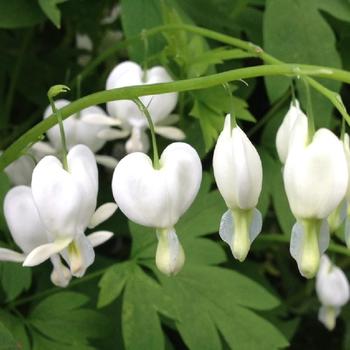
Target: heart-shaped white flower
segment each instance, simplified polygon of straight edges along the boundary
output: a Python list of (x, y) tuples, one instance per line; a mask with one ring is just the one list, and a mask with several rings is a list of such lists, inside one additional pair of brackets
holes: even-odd
[(326, 219), (337, 207), (345, 196), (348, 180), (348, 170), (342, 143), (332, 132), (326, 129), (319, 129), (314, 135), (310, 143), (307, 142), (307, 126), (301, 127), (302, 132), (294, 132), (292, 136), (296, 140), (289, 152), (285, 165), (283, 174), (285, 189), (291, 210), (297, 220), (292, 230), (290, 249), (291, 254), (296, 260), (301, 274), (308, 278), (314, 277), (318, 269), (320, 257), (329, 245), (329, 231)]
[(157, 255), (167, 262), (157, 260), (157, 266), (163, 273), (172, 274), (179, 270), (179, 261), (184, 261), (183, 252), (173, 227), (189, 207), (193, 201), (199, 189), (202, 175), (202, 169), (200, 159), (196, 151), (188, 144), (179, 142), (170, 144), (163, 152), (160, 159), (160, 169), (154, 169), (151, 159), (145, 154), (137, 152), (128, 155), (119, 162), (114, 173), (112, 184), (113, 195), (121, 211), (131, 220), (141, 225), (157, 228), (158, 235), (162, 235), (163, 239), (158, 239), (162, 247), (167, 246), (167, 254), (157, 251)]
[[(131, 135), (126, 144), (126, 151), (129, 153), (140, 151), (141, 152), (147, 152), (149, 148), (148, 138), (145, 132), (148, 126), (147, 122), (142, 113), (134, 102), (130, 100), (118, 100), (107, 103), (107, 110), (111, 117), (109, 120), (105, 117), (103, 122), (101, 118), (96, 118), (94, 122), (99, 123), (104, 122), (107, 125), (113, 125), (116, 121), (120, 121), (122, 130), (111, 130), (104, 136), (109, 139), (119, 139)], [(157, 66), (145, 71), (135, 62), (125, 61), (114, 68), (107, 78), (106, 89), (120, 88), (122, 87), (161, 83), (174, 81), (163, 67)], [(139, 98), (146, 107), (147, 107), (155, 125), (155, 131), (160, 135), (167, 138), (179, 141), (185, 138), (184, 133), (180, 129), (168, 125), (178, 121), (170, 113), (173, 111), (177, 103), (178, 93), (165, 93), (167, 94), (143, 96)]]
[(32, 190), (34, 201), (47, 233), (49, 243), (38, 246), (28, 254), (24, 263), (25, 266), (34, 266), (44, 261), (55, 254), (60, 253), (67, 262), (73, 275), (79, 277), (83, 275), (86, 269), (94, 260), (94, 252), (93, 247), (112, 237), (112, 232), (103, 231), (95, 232), (87, 238), (85, 234), (86, 227), (93, 227), (109, 217), (116, 209), (115, 204), (108, 204), (100, 207), (95, 213), (98, 187), (98, 177), (96, 161), (91, 150), (86, 145), (77, 145), (70, 150), (67, 156), (68, 170), (64, 169), (60, 160), (53, 156), (46, 156), (40, 161), (34, 170), (32, 180)]

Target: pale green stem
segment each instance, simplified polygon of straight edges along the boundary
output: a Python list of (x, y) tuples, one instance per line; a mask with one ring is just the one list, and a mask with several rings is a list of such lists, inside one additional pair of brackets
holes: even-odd
[(304, 83), (306, 94), (307, 102), (307, 106), (308, 126), (308, 143), (311, 143), (315, 132), (315, 127), (313, 111), (312, 106), (311, 94), (308, 82), (307, 83), (306, 79), (302, 79)]
[(61, 139), (62, 153), (62, 161), (64, 169), (68, 171), (67, 153), (68, 153), (67, 149), (65, 133), (61, 114), (61, 110), (56, 108), (53, 98), (49, 93), (48, 97), (53, 113), (56, 117), (58, 121), (60, 132)]
[[(350, 73), (339, 70), (327, 68), (319, 66), (288, 64), (278, 64), (274, 65), (267, 65), (236, 69), (203, 77), (158, 84), (143, 85), (120, 88), (97, 92), (73, 102), (59, 110), (62, 116), (62, 120), (79, 111), (90, 106), (116, 100), (125, 99), (134, 99), (141, 96), (159, 94), (171, 92), (177, 92), (209, 88), (210, 87), (221, 85), (226, 82), (263, 76), (270, 76), (283, 75), (296, 76), (313, 75), (329, 79), (345, 81), (350, 83)], [(20, 155), (23, 149), (29, 144), (36, 141), (38, 138), (57, 123), (57, 119), (54, 115), (42, 121), (29, 130), (16, 141), (4, 152), (0, 158), (0, 171), (2, 170)], [(347, 121), (350, 125), (350, 118), (346, 118)]]
[(155, 131), (153, 122), (150, 114), (147, 108), (138, 97), (133, 100), (135, 102), (140, 110), (145, 116), (147, 120), (151, 134), (153, 153), (153, 165), (155, 169), (160, 169), (160, 165), (158, 149), (156, 141)]

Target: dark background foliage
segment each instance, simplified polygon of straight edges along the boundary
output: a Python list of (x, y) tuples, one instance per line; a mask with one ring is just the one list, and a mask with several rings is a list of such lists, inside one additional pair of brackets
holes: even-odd
[[(115, 238), (96, 250), (98, 255), (94, 265), (81, 280), (74, 280), (66, 290), (55, 288), (49, 282), (49, 266), (45, 264), (30, 270), (14, 263), (0, 263), (0, 349), (82, 349), (244, 349), (350, 349), (350, 306), (345, 307), (333, 332), (328, 332), (317, 320), (318, 303), (314, 290), (314, 281), (302, 279), (289, 253), (287, 241), (293, 221), (283, 189), (281, 170), (274, 144), (276, 131), (289, 105), (291, 78), (270, 78), (233, 83), (234, 106), (240, 123), (257, 146), (263, 162), (264, 172), (264, 186), (259, 205), (264, 217), (263, 232), (254, 244), (246, 262), (240, 264), (233, 260), (228, 249), (218, 239), (217, 230), (225, 205), (214, 185), (211, 170), (212, 149), (223, 124), (223, 115), (230, 110), (231, 101), (221, 86), (181, 94), (177, 111), (181, 117), (179, 125), (186, 133), (187, 139), (200, 153), (206, 171), (199, 197), (176, 227), (187, 255), (186, 268), (177, 276), (171, 279), (160, 275), (154, 267), (155, 233), (131, 223), (119, 212), (103, 226), (115, 232)], [(107, 74), (117, 63), (129, 58), (142, 64), (147, 60), (148, 65), (164, 64), (176, 80), (190, 78), (262, 63), (258, 59), (244, 56), (242, 52), (184, 31), (164, 32), (149, 39), (147, 53), (143, 41), (135, 38), (143, 29), (165, 24), (194, 24), (253, 42), (274, 56), (286, 62), (296, 62), (350, 69), (350, 0), (121, 0), (121, 13), (113, 23), (101, 26), (101, 20), (118, 2), (110, 0), (0, 0), (0, 149), (4, 149), (29, 128), (39, 122), (48, 103), (46, 93), (50, 86), (61, 82), (73, 88), (68, 98), (77, 99), (77, 75), (82, 74), (81, 94), (85, 95), (104, 89)], [(331, 103), (313, 91), (313, 107), (317, 126), (327, 126), (338, 132), (340, 118)], [(112, 200), (110, 188), (111, 173), (101, 167), (99, 202)], [(341, 93), (345, 104), (349, 107), (349, 88), (337, 82), (321, 81), (332, 91)], [(76, 48), (77, 32), (90, 35), (93, 43), (92, 53)], [(13, 246), (4, 219), (0, 215), (1, 246)], [(350, 260), (350, 254), (333, 256), (338, 265), (348, 272)], [(10, 185), (4, 173), (0, 175), (0, 199), (4, 196)], [(105, 42), (109, 31), (122, 31), (123, 39)], [(78, 57), (84, 54), (92, 57), (87, 67), (78, 65)], [(303, 88), (296, 82), (297, 93), (303, 104), (305, 100)], [(123, 144), (117, 143), (117, 153), (120, 158), (124, 153)], [(107, 144), (103, 153), (111, 152), (115, 145)], [(162, 139), (160, 143), (162, 149), (168, 143)], [(335, 238), (336, 242), (342, 244), (342, 238)]]

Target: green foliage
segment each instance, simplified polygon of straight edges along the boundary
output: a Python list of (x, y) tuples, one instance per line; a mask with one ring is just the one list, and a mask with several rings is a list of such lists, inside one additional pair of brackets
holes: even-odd
[(61, 13), (57, 5), (63, 2), (68, 1), (66, 0), (38, 0), (40, 6), (43, 11), (46, 15), (52, 22), (57, 28), (60, 28), (61, 17)]
[(23, 268), (21, 264), (17, 263), (7, 262), (0, 262), (0, 270), (1, 286), (6, 296), (6, 301), (10, 301), (15, 299), (17, 297), (23, 292), (29, 289), (31, 284), (32, 276), (30, 268)]
[(90, 310), (82, 307), (89, 301), (85, 295), (73, 292), (61, 292), (48, 297), (39, 303), (31, 312), (29, 319), (30, 324), (35, 331), (31, 334), (34, 338), (34, 349), (44, 349), (44, 344), (53, 349), (65, 346), (69, 349), (86, 349), (91, 349), (88, 345), (88, 340), (106, 336), (110, 327), (106, 318), (94, 310)]
[(1, 323), (0, 324), (0, 349), (3, 350), (17, 350), (18, 348), (17, 344), (16, 344), (15, 340), (9, 330)]
[[(276, 132), (289, 106), (291, 76), (231, 82), (232, 100), (221, 84), (210, 88), (181, 92), (175, 113), (180, 115), (178, 126), (184, 131), (187, 140), (200, 154), (205, 172), (199, 194), (193, 204), (175, 226), (186, 255), (185, 267), (177, 276), (167, 278), (157, 271), (154, 260), (157, 242), (155, 230), (137, 225), (127, 220), (120, 211), (102, 228), (115, 231), (115, 238), (97, 250), (96, 262), (82, 279), (73, 279), (66, 291), (53, 287), (49, 280), (52, 267), (49, 262), (36, 269), (23, 268), (21, 264), (0, 262), (0, 349), (32, 350), (189, 349), (258, 349), (309, 348), (350, 349), (350, 306), (343, 308), (335, 333), (328, 333), (317, 321), (318, 302), (314, 292), (314, 283), (303, 280), (288, 252), (288, 239), (294, 220), (284, 190), (281, 164), (276, 154), (275, 143)], [(0, 2), (0, 146), (2, 150), (40, 120), (47, 103), (46, 90), (54, 84), (67, 84), (72, 90), (67, 99), (76, 100), (76, 75), (83, 73), (82, 96), (104, 89), (106, 76), (116, 63), (128, 59), (137, 61), (144, 66), (164, 65), (174, 80), (194, 79), (262, 63), (251, 45), (247, 48), (231, 45), (185, 30), (164, 30), (146, 39), (143, 31), (159, 25), (198, 25), (257, 44), (267, 53), (285, 62), (311, 64), (350, 69), (350, 2), (346, 0), (237, 0), (120, 0), (13, 0)], [(234, 260), (228, 246), (222, 243), (217, 232), (226, 206), (215, 186), (211, 168), (213, 147), (223, 126), (225, 114), (233, 109), (239, 123), (257, 148), (263, 163), (263, 189), (258, 205), (264, 217), (263, 232), (253, 243), (247, 261), (241, 264)], [(313, 107), (317, 126), (327, 126), (338, 132), (340, 123), (329, 100), (312, 90)], [(93, 42), (92, 64), (86, 68), (77, 63), (82, 52), (76, 48), (76, 33), (88, 34)], [(110, 189), (111, 173), (100, 168), (100, 203), (113, 200)], [(349, 105), (349, 87), (327, 79), (319, 79), (320, 83), (337, 93), (341, 92), (345, 107)], [(0, 205), (0, 247), (16, 248), (9, 234)], [(121, 15), (113, 23), (101, 24), (101, 20), (116, 4), (122, 6)], [(124, 154), (124, 140), (104, 146), (102, 154)], [(0, 203), (11, 186), (5, 173), (0, 173)], [(333, 258), (346, 270), (350, 261), (346, 254), (342, 257), (336, 253)], [(303, 86), (296, 80), (297, 96), (306, 110)], [(110, 36), (114, 31), (121, 31), (126, 43)], [(161, 149), (170, 141), (159, 137)], [(313, 327), (305, 327), (311, 319)], [(340, 243), (339, 236), (333, 242)]]
[[(268, 0), (264, 20), (264, 49), (273, 55), (277, 58), (286, 62), (291, 62), (306, 63), (320, 65), (329, 65), (335, 67), (341, 67), (341, 61), (336, 48), (336, 39), (332, 29), (318, 10), (318, 1), (314, 0), (306, 1), (299, 1), (287, 0), (282, 2), (277, 0)], [(313, 92), (312, 99), (317, 126), (329, 126), (333, 107), (326, 99), (317, 93)], [(274, 101), (283, 95), (290, 85), (290, 79), (284, 78), (269, 78), (265, 79), (268, 93), (271, 101)], [(324, 84), (332, 90), (338, 92), (340, 88), (340, 83), (328, 81)], [(303, 94), (302, 102), (306, 103), (306, 99)]]

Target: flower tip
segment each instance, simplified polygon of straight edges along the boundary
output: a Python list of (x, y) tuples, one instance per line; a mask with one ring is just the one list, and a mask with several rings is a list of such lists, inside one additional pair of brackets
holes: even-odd
[(156, 265), (159, 270), (164, 274), (168, 276), (174, 276), (181, 270), (184, 265), (185, 261), (185, 255), (182, 247), (174, 230), (175, 229), (166, 229), (157, 231), (158, 240), (158, 244), (156, 254)]
[(70, 91), (70, 89), (69, 87), (65, 85), (59, 84), (60, 85), (55, 85), (51, 87), (50, 88), (48, 91), (48, 96), (52, 98), (60, 94), (61, 93), (65, 93), (69, 91)]

